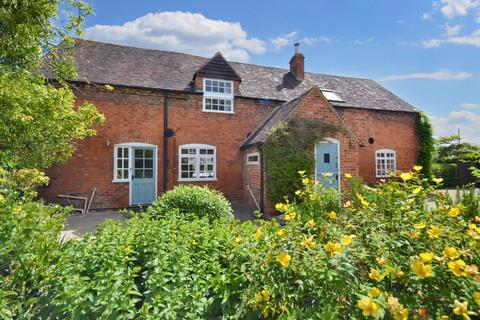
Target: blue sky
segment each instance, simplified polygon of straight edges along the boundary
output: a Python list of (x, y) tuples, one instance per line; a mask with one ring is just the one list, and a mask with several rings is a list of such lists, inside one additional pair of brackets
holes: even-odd
[(138, 0), (134, 1), (90, 0), (96, 14), (87, 19), (85, 37), (89, 39), (150, 48), (191, 53), (204, 56), (211, 56), (219, 50), (231, 60), (286, 68), (293, 51), (293, 43), (299, 41), (306, 59), (306, 71), (375, 79), (408, 102), (424, 111), (432, 118), (436, 135), (455, 134), (459, 127), (466, 140), (480, 143), (480, 0), (409, 0), (263, 1), (242, 1), (233, 6), (231, 1), (156, 1)]

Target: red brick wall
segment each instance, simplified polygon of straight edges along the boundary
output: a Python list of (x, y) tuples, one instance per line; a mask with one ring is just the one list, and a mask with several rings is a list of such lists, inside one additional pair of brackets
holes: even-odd
[[(379, 149), (392, 149), (396, 151), (397, 159), (397, 169), (402, 170), (410, 170), (417, 163), (418, 155), (418, 136), (416, 132), (416, 113), (399, 112), (349, 108), (337, 108), (336, 111), (344, 117), (365, 146), (360, 149), (360, 174), (367, 183), (374, 184), (377, 180), (375, 173), (375, 151)], [(369, 144), (368, 140), (371, 136), (375, 141), (373, 144)]]
[[(129, 203), (129, 182), (113, 183), (114, 144), (130, 142), (143, 142), (158, 146), (157, 165), (157, 185), (158, 195), (163, 191), (163, 95), (161, 91), (117, 88), (113, 91), (107, 91), (100, 87), (83, 87), (82, 92), (77, 94), (78, 104), (87, 101), (93, 103), (106, 118), (105, 124), (97, 129), (97, 135), (78, 142), (76, 151), (73, 156), (67, 163), (53, 167), (47, 172), (51, 179), (50, 186), (41, 190), (41, 196), (51, 201), (58, 201), (57, 195), (74, 193), (80, 195), (88, 195), (95, 186), (98, 191), (91, 208), (127, 207)], [(169, 94), (169, 127), (176, 132), (175, 137), (169, 139), (169, 157), (168, 188), (178, 184), (178, 146), (182, 144), (198, 143), (215, 145), (217, 149), (217, 181), (200, 183), (195, 184), (206, 184), (223, 192), (232, 200), (243, 199), (243, 173), (244, 155), (239, 149), (240, 144), (271, 111), (272, 106), (251, 99), (235, 98), (234, 106), (235, 114), (210, 113), (202, 112), (202, 94)]]

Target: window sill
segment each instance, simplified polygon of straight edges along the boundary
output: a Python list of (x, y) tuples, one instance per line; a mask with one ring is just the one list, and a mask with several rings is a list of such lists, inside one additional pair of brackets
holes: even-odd
[(181, 178), (176, 181), (181, 182), (196, 182), (213, 181), (218, 181), (218, 179), (216, 178), (200, 179), (189, 179)]
[(202, 109), (202, 112), (211, 113), (215, 113), (228, 114), (233, 115), (236, 113), (233, 111), (224, 111), (214, 110)]
[(124, 179), (118, 180), (120, 179), (116, 179), (112, 180), (112, 183), (121, 183), (130, 182), (130, 180), (128, 179)]
[(251, 163), (247, 162), (246, 165), (258, 165), (261, 163), (257, 162), (249, 162)]

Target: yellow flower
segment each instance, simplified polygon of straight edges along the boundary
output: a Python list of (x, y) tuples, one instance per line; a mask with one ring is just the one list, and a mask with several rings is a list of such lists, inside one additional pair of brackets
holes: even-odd
[(426, 226), (426, 222), (424, 221), (421, 222), (413, 225), (415, 227), (413, 228), (420, 229), (424, 229)]
[(386, 261), (385, 260), (382, 256), (381, 258), (378, 258), (376, 259), (377, 263), (381, 264), (379, 265), (384, 265)]
[(269, 293), (268, 289), (263, 289), (260, 294), (261, 294), (261, 296), (263, 300), (263, 301), (267, 301), (270, 300), (270, 291)]
[(304, 185), (308, 185), (310, 181), (309, 178), (306, 177), (302, 179), (302, 184)]
[(280, 252), (276, 259), (283, 267), (288, 267), (292, 259), (290, 255), (282, 251), (283, 252)]
[(369, 297), (365, 297), (358, 301), (357, 306), (357, 307), (363, 311), (363, 315), (366, 316), (378, 317), (379, 315), (379, 305), (375, 302)]
[(363, 197), (363, 196), (357, 193), (356, 196), (358, 200), (359, 200), (363, 207), (364, 205), (365, 207), (369, 205), (369, 202), (366, 201)]
[(311, 219), (304, 225), (308, 228), (313, 228), (316, 224), (314, 220), (312, 219)]
[(285, 214), (284, 219), (288, 221), (295, 219), (296, 215), (297, 215), (296, 212), (292, 212)]
[(421, 192), (423, 189), (422, 187), (419, 187), (415, 188), (412, 192), (413, 194), (417, 194)]
[(237, 244), (241, 242), (242, 241), (242, 237), (241, 236), (237, 236), (235, 239), (235, 243), (237, 243)]
[(464, 269), (465, 269), (466, 265), (464, 261), (460, 259), (458, 260), (448, 262), (448, 267), (453, 273), (456, 277), (466, 276), (467, 274)]
[(425, 253), (420, 253), (419, 255), (422, 261), (422, 262), (426, 263), (433, 259), (434, 257), (434, 253), (432, 252), (423, 252)]
[(295, 193), (298, 197), (299, 196), (302, 194), (302, 191), (300, 190), (296, 190)]
[(433, 181), (437, 184), (439, 184), (443, 182), (443, 178), (433, 178), (432, 181)]
[(412, 272), (414, 272), (419, 278), (423, 279), (427, 277), (432, 277), (433, 275), (432, 270), (432, 266), (427, 264), (424, 264), (421, 260), (417, 259), (414, 259), (412, 263), (411, 268)]
[(286, 236), (286, 231), (283, 229), (279, 229), (281, 230), (277, 231), (277, 236), (282, 238)]
[(261, 239), (263, 235), (261, 230), (259, 229), (258, 228), (253, 236), (253, 239), (257, 241)]
[(394, 320), (408, 320), (409, 310), (406, 308), (402, 308), (402, 309), (398, 311), (398, 312), (394, 314)]
[(394, 297), (390, 296), (389, 298), (388, 296), (387, 303), (388, 305), (390, 310), (394, 312), (395, 312), (401, 308), (401, 304), (400, 304), (398, 299)]
[(446, 246), (443, 251), (444, 256), (445, 256), (451, 259), (455, 259), (459, 257), (460, 255), (456, 248), (452, 247)]
[(409, 172), (407, 173), (402, 173), (400, 174), (400, 178), (405, 181), (411, 180), (413, 178), (413, 174)]
[(381, 295), (381, 290), (376, 287), (372, 287), (369, 291), (368, 294), (370, 297), (375, 298)]
[(355, 236), (353, 235), (344, 235), (346, 236), (342, 236), (340, 240), (342, 244), (346, 246), (350, 245), (352, 241)]
[(473, 297), (474, 300), (476, 304), (480, 306), (480, 292), (474, 292)]
[(421, 171), (423, 167), (419, 165), (415, 165), (413, 168), (413, 170), (417, 172)]
[(445, 315), (442, 315), (440, 318), (440, 320), (449, 320), (450, 319), (449, 316)]
[(370, 269), (369, 278), (378, 282), (382, 281), (385, 276), (386, 275), (382, 275), (379, 270), (372, 268)]
[(284, 204), (282, 203), (277, 203), (275, 206), (276, 210), (281, 211), (283, 208), (284, 210)]
[(337, 214), (336, 213), (335, 211), (331, 211), (327, 213), (327, 216), (331, 219), (335, 219)]
[(478, 276), (479, 274), (478, 267), (475, 265), (467, 265), (465, 268), (465, 272), (471, 276)]
[(409, 234), (410, 238), (415, 239), (419, 237), (420, 235), (420, 233), (416, 231), (410, 231)]
[(437, 238), (439, 237), (441, 233), (441, 229), (437, 226), (433, 225), (427, 232), (428, 236), (431, 238)]
[(452, 217), (457, 217), (460, 213), (461, 212), (460, 208), (455, 206), (450, 209), (449, 214)]
[(470, 318), (471, 320), (470, 315), (477, 315), (475, 312), (471, 311), (468, 310), (468, 303), (469, 302), (465, 301), (462, 303), (457, 300), (455, 300), (454, 303), (454, 308), (453, 310), (454, 314), (458, 315), (462, 315), (464, 319), (469, 320)]
[(338, 243), (330, 241), (328, 241), (326, 245), (324, 247), (325, 251), (330, 254), (330, 256), (338, 255), (342, 253), (343, 250), (341, 245)]
[(351, 206), (351, 202), (350, 201), (346, 201), (344, 205), (345, 208), (349, 208)]
[(344, 174), (345, 178), (350, 179), (352, 178), (352, 175), (350, 173), (346, 173)]
[(308, 248), (312, 248), (314, 245), (313, 236), (306, 238), (301, 242), (301, 244), (302, 246)]
[(330, 172), (329, 172), (322, 173), (322, 176), (325, 177), (332, 177), (333, 175), (334, 174)]

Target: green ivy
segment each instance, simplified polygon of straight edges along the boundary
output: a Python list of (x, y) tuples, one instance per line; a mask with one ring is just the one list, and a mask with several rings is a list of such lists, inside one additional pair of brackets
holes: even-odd
[(280, 123), (275, 127), (268, 136), (265, 142), (264, 149), (266, 165), (266, 178), (267, 192), (270, 200), (275, 203), (283, 201), (285, 196), (290, 198), (294, 196), (295, 191), (302, 187), (298, 178), (298, 171), (304, 170), (307, 175), (313, 175), (315, 163), (314, 155), (311, 151), (317, 141), (321, 141), (327, 135), (338, 131), (336, 126), (319, 121), (320, 120), (292, 118), (292, 119)]
[(431, 179), (431, 174), (433, 158), (435, 143), (433, 136), (433, 131), (432, 126), (430, 120), (426, 114), (422, 113), (421, 112), (417, 120), (417, 133), (419, 137), (419, 147), (418, 164), (423, 167), (421, 173)]

